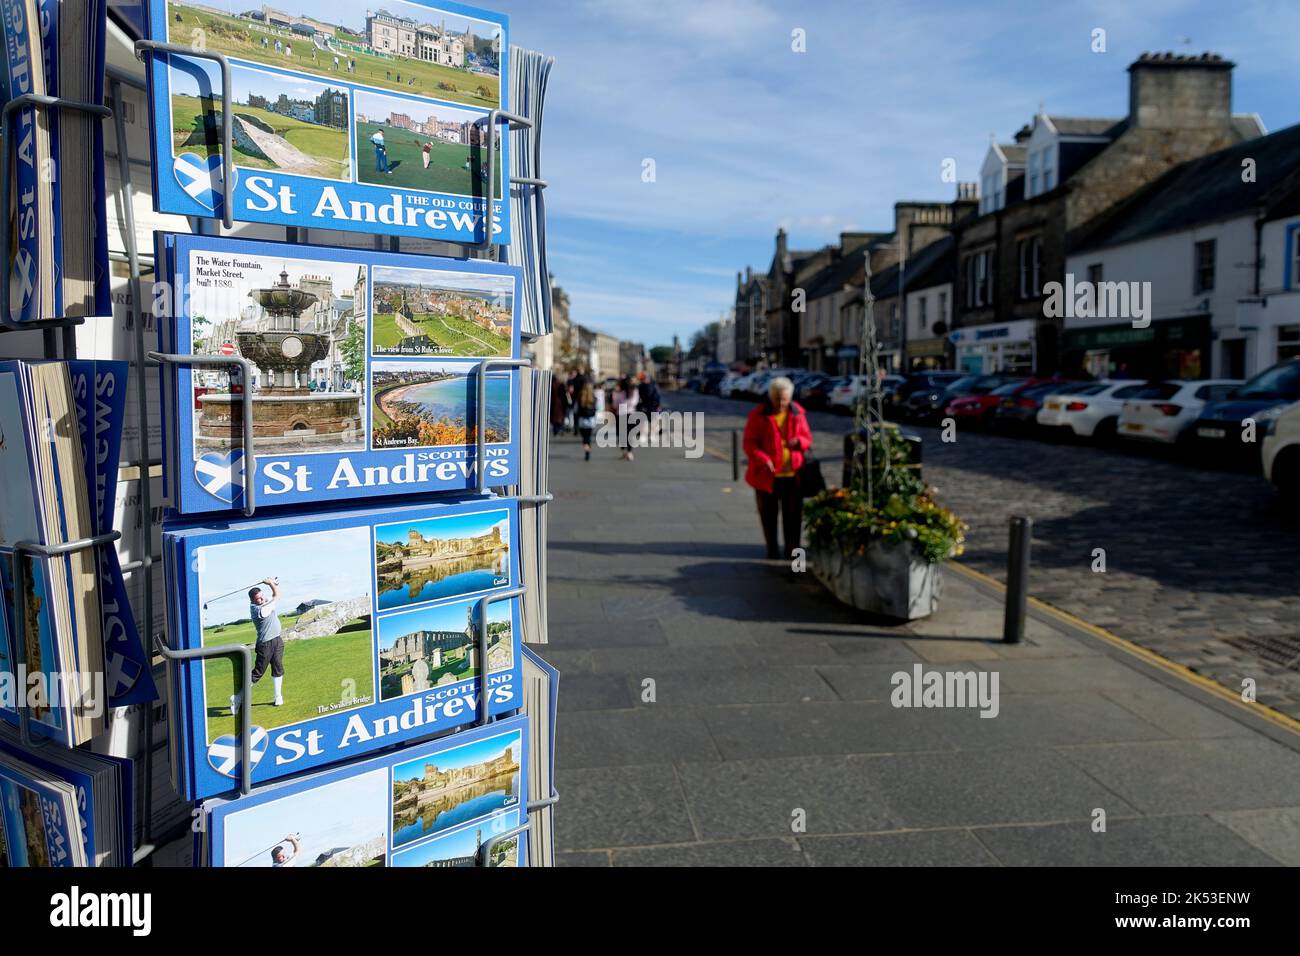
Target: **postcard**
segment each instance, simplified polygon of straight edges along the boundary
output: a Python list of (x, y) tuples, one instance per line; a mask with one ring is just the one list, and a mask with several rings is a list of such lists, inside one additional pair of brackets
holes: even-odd
[[(509, 499), (473, 499), (384, 510), (318, 512), (272, 522), (246, 521), (220, 527), (167, 528), (163, 536), (171, 575), (180, 574), (169, 627), (174, 648), (245, 646), (252, 652), (253, 781), (271, 780), (470, 723), (486, 709), (490, 717), (514, 711), (522, 705), (519, 601), (492, 597), (518, 584), (518, 557), (512, 548), (518, 521), (516, 506)], [(176, 665), (182, 686), (174, 731), (188, 750), (178, 788), (188, 797), (201, 798), (233, 789), (240, 775), (238, 736), (243, 699), (227, 656)], [(486, 662), (481, 655), (482, 614), (486, 613)]]
[(516, 717), (281, 784), (271, 784), (237, 800), (213, 800), (204, 804), (208, 842), (202, 855), (209, 866), (248, 868), (418, 866), (526, 866), (526, 835), (517, 831), (526, 817), (525, 777), (529, 760), (526, 719)]
[[(226, 55), (230, 66), (230, 133), (234, 150), (233, 217), (239, 220), (470, 243), (485, 240), (489, 165), (495, 170), (492, 242), (509, 242), (507, 126), (488, 129), (490, 110), (508, 110), (509, 65), (506, 17), (458, 4), (388, 0), (378, 9), (336, 0), (318, 0), (300, 7), (249, 7), (226, 1), (148, 0), (149, 37)], [(156, 208), (161, 212), (201, 216), (223, 215), (224, 192), (222, 76), (217, 63), (206, 58), (155, 55), (151, 72), (151, 124), (154, 134)]]
[[(242, 507), (245, 481), (255, 481), (258, 507), (380, 496), (465, 490), (477, 487), (476, 440), (483, 430), (485, 465), (491, 487), (510, 483), (517, 475), (518, 371), (507, 368), (487, 371), (483, 420), (479, 422), (478, 385), (482, 362), (518, 356), (520, 269), (487, 261), (442, 259), (370, 251), (189, 236), (163, 236), (159, 246), (172, 294), (161, 346), (197, 356), (246, 359), (254, 370), (251, 384), (232, 381), (230, 367), (180, 364), (169, 368), (166, 416), (175, 426), (168, 467), (174, 510), (184, 515)], [(254, 459), (251, 471), (244, 460), (242, 420), (245, 387), (251, 389)]]

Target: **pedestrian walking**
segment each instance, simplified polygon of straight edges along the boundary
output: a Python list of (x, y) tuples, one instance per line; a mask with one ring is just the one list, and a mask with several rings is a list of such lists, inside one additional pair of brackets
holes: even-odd
[(619, 381), (613, 396), (613, 402), (618, 418), (618, 428), (623, 460), (634, 461), (634, 454), (632, 450), (632, 437), (629, 431), (629, 416), (637, 409), (639, 401), (638, 392), (632, 379), (624, 378)]
[(659, 424), (655, 416), (661, 407), (661, 397), (657, 384), (642, 371), (639, 375), (638, 393), (639, 401), (639, 410), (646, 414), (648, 421), (647, 429), (649, 434), (641, 436), (643, 444), (652, 439), (658, 430)]
[[(579, 370), (573, 373), (568, 384), (568, 388), (576, 407), (578, 403), (582, 387), (592, 381), (590, 374)], [(579, 435), (579, 428), (576, 413), (572, 429), (575, 435)]]
[[(756, 502), (769, 560), (789, 559), (801, 543), (802, 497), (797, 476), (812, 445), (812, 436), (804, 408), (793, 401), (794, 385), (788, 377), (777, 377), (770, 382), (767, 398), (750, 412), (745, 426), (743, 445), (748, 461), (745, 480), (755, 490)], [(778, 541), (778, 516), (782, 527), (785, 549), (781, 551)]]
[(552, 379), (552, 388), (550, 418), (552, 429), (552, 436), (557, 437), (562, 433), (569, 409), (569, 398), (568, 391), (564, 382), (557, 377)]
[(585, 461), (590, 459), (592, 435), (598, 419), (604, 410), (603, 393), (595, 388), (590, 381), (584, 381), (577, 395), (575, 411), (575, 427), (582, 440)]

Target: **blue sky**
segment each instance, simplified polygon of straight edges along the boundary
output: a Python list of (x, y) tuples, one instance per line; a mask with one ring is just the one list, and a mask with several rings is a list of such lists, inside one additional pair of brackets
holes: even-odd
[[(548, 92), (542, 173), (547, 179), (550, 270), (570, 295), (574, 321), (650, 346), (688, 335), (731, 304), (737, 269), (768, 267), (778, 224), (789, 231), (793, 248), (816, 248), (850, 229), (887, 229), (896, 199), (951, 199), (955, 187), (940, 180), (941, 162), (952, 156), (961, 181), (974, 181), (992, 132), (1004, 142), (1043, 105), (1050, 114), (1121, 117), (1127, 113), (1127, 65), (1143, 51), (1218, 52), (1234, 61), (1234, 111), (1259, 113), (1270, 132), (1300, 121), (1294, 90), (1300, 63), (1300, 6), (1292, 2), (1193, 2), (1158, 0), (1057, 4), (735, 0), (486, 0), (484, 6), (510, 15), (511, 42), (556, 56)], [(1091, 31), (1106, 29), (1107, 52), (1090, 52)], [(791, 52), (791, 32), (806, 30), (806, 54)], [(642, 183), (642, 161), (655, 159), (656, 182)]]

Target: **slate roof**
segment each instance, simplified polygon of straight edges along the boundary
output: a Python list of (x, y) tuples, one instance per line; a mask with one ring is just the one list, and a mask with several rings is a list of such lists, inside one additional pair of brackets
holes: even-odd
[[(1111, 246), (1184, 229), (1198, 224), (1223, 220), (1259, 208), (1272, 209), (1294, 199), (1293, 195), (1300, 187), (1300, 124), (1177, 165), (1129, 199), (1101, 225), (1073, 247), (1080, 250)], [(1255, 160), (1257, 183), (1242, 182), (1243, 160)]]

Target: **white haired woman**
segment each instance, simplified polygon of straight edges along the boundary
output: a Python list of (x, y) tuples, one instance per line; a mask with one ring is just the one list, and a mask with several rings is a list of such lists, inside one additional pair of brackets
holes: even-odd
[[(797, 476), (812, 445), (812, 437), (805, 410), (793, 400), (794, 386), (789, 378), (781, 376), (771, 380), (768, 386), (768, 397), (749, 413), (744, 433), (744, 449), (748, 457), (746, 482), (755, 489), (757, 505), (769, 559), (790, 558), (794, 549), (800, 547), (802, 516), (802, 499)], [(785, 549), (778, 547), (778, 516), (782, 527)]]

